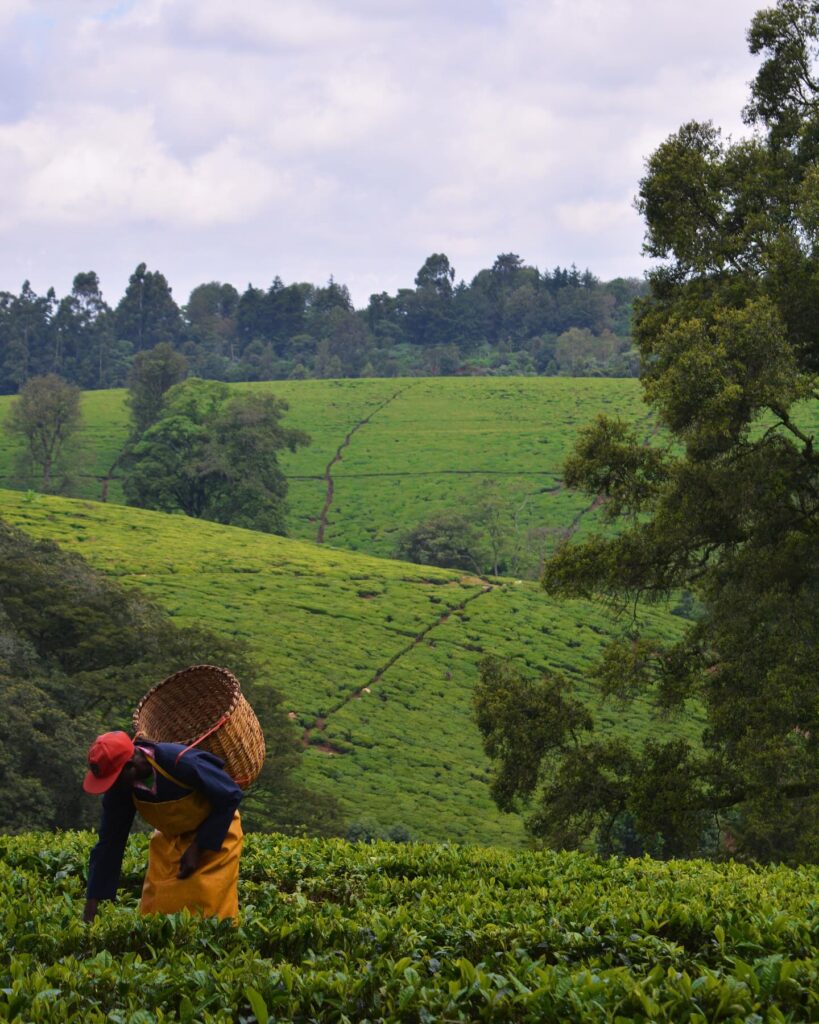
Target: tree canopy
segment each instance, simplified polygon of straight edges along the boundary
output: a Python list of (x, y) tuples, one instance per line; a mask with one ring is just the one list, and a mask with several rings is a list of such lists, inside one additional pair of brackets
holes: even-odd
[(148, 270), (145, 263), (140, 263), (130, 277), (128, 286), (114, 313), (117, 336), (131, 344), (135, 353), (162, 343), (171, 343), (182, 337), (183, 323), (179, 308), (173, 298), (168, 282), (161, 272)]
[(397, 543), (394, 554), (396, 558), (413, 562), (418, 564), (460, 569), (479, 574), (484, 571), (485, 558), (482, 538), (476, 525), (465, 515), (452, 511), (443, 511), (430, 516), (402, 534)]
[(54, 489), (54, 474), (74, 434), (81, 423), (80, 389), (53, 373), (39, 377), (29, 377), (12, 404), (6, 422), (7, 428), (25, 442), (25, 459), (40, 469), (42, 490), (46, 492)]
[(132, 363), (128, 377), (128, 402), (132, 415), (134, 435), (138, 437), (154, 423), (161, 413), (165, 393), (174, 385), (185, 379), (188, 371), (188, 362), (184, 355), (178, 352), (167, 342), (161, 342), (150, 349), (139, 352)]
[(287, 481), (278, 463), (278, 452), (310, 443), (306, 433), (282, 426), (281, 420), (288, 408), (287, 403), (267, 394), (231, 394), (226, 384), (191, 378), (172, 387), (164, 396), (159, 417), (124, 458), (127, 474), (123, 486), (129, 504), (171, 512), (181, 512), (194, 517), (279, 534), (286, 533)]
[[(635, 334), (641, 355), (643, 392), (670, 441), (646, 447), (629, 427), (602, 416), (582, 434), (565, 470), (567, 484), (604, 497), (607, 517), (621, 525), (620, 533), (563, 547), (546, 566), (542, 583), (551, 596), (601, 598), (632, 611), (624, 635), (608, 648), (596, 674), (603, 696), (627, 700), (650, 697), (671, 714), (699, 704), (707, 716), (699, 745), (656, 738), (635, 749), (596, 737), (592, 720), (564, 695), (557, 680), (524, 684), (488, 667), (478, 698), (479, 723), (499, 766), (498, 797), (506, 805), (533, 798), (532, 829), (556, 842), (572, 846), (594, 831), (607, 834), (627, 817), (660, 853), (696, 852), (708, 830), (734, 854), (768, 860), (813, 860), (819, 851), (819, 462), (812, 438), (801, 428), (805, 403), (818, 401), (819, 323), (815, 314), (819, 298), (819, 104), (817, 4), (804, 0), (783, 0), (755, 15), (748, 37), (752, 52), (763, 57), (744, 116), (755, 133), (748, 139), (726, 142), (711, 123), (686, 123), (650, 156), (637, 200), (646, 222), (646, 252), (662, 262), (650, 273), (650, 294), (638, 303)], [(639, 603), (667, 599), (682, 589), (693, 590), (703, 610), (678, 644), (664, 645), (640, 633)], [(551, 725), (518, 771), (507, 741), (512, 718), (502, 695), (524, 687), (535, 716), (550, 715)]]
[(16, 392), (30, 377), (54, 372), (83, 388), (119, 387), (142, 374), (142, 357), (167, 346), (200, 378), (228, 381), (292, 378), (474, 374), (518, 374), (635, 376), (637, 370), (630, 325), (633, 300), (644, 291), (644, 283), (627, 277), (604, 282), (574, 266), (541, 270), (514, 253), (502, 253), (469, 281), (456, 281), (456, 271), (444, 253), (432, 253), (423, 263), (410, 286), (371, 295), (366, 305), (356, 310), (347, 287), (332, 278), (323, 286), (305, 282), (284, 283), (277, 275), (267, 288), (250, 284), (241, 292), (230, 283), (213, 281), (194, 286), (185, 305), (178, 306), (163, 273), (138, 264), (121, 299), (110, 306), (104, 299), (98, 275), (92, 269), (76, 274), (70, 293), (60, 299), (52, 289), (39, 296), (26, 281), (18, 294), (0, 291), (0, 394)]

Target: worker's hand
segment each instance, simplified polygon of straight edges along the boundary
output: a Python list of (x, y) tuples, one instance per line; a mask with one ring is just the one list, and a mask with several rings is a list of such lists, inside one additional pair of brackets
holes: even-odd
[(180, 860), (180, 865), (177, 877), (179, 879), (184, 879), (190, 876), (199, 866), (202, 854), (195, 839), (185, 851)]
[(94, 919), (96, 915), (98, 906), (98, 899), (90, 898), (86, 900), (86, 901), (83, 913), (83, 921), (86, 923), (91, 923)]

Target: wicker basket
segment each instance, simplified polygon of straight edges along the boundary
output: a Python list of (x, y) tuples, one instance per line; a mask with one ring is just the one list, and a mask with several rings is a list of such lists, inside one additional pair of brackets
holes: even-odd
[(159, 742), (171, 742), (201, 747), (224, 760), (226, 770), (242, 788), (247, 788), (258, 776), (264, 763), (265, 743), (259, 723), (250, 705), (243, 695), (237, 678), (226, 669), (208, 665), (197, 665), (175, 673), (152, 688), (140, 701), (133, 715), (134, 733)]

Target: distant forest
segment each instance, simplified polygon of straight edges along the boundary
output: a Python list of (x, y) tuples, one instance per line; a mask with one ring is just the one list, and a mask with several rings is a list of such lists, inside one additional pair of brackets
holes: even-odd
[(455, 271), (445, 254), (431, 254), (417, 273), (413, 287), (372, 295), (366, 308), (355, 310), (347, 288), (331, 279), (324, 287), (305, 283), (284, 284), (277, 276), (267, 290), (250, 285), (241, 293), (230, 283), (208, 282), (195, 287), (185, 305), (177, 305), (165, 275), (138, 265), (123, 295), (113, 307), (104, 299), (96, 272), (77, 273), (70, 294), (58, 299), (54, 289), (38, 296), (26, 281), (18, 294), (0, 291), (0, 393), (15, 393), (28, 378), (53, 372), (87, 390), (125, 385), (135, 355), (166, 342), (187, 358), (189, 372), (202, 378), (229, 381), (412, 375), (501, 374), (585, 376), (637, 376), (639, 359), (632, 346), (630, 326), (633, 301), (645, 291), (641, 280), (622, 278), (602, 283), (589, 271), (560, 267), (544, 272), (524, 263), (518, 255), (506, 252), (467, 283), (455, 281)]

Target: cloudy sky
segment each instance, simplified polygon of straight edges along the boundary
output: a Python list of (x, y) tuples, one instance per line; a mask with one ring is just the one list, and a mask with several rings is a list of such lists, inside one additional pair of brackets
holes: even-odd
[(759, 0), (236, 0), (0, 0), (0, 289), (17, 290), (27, 277), (38, 292), (52, 285), (63, 295), (77, 270), (97, 270), (109, 301), (116, 302), (139, 261), (166, 274), (180, 303), (197, 283), (213, 280), (267, 286), (274, 276), (323, 284), (331, 275), (348, 285), (358, 306), (372, 293), (408, 285), (428, 254), (444, 251), (464, 279), (511, 250), (541, 268), (574, 263), (604, 278), (643, 274), (642, 226), (631, 205), (647, 154), (686, 119), (711, 119), (736, 136), (744, 130), (739, 116), (756, 63), (746, 50), (745, 32)]

